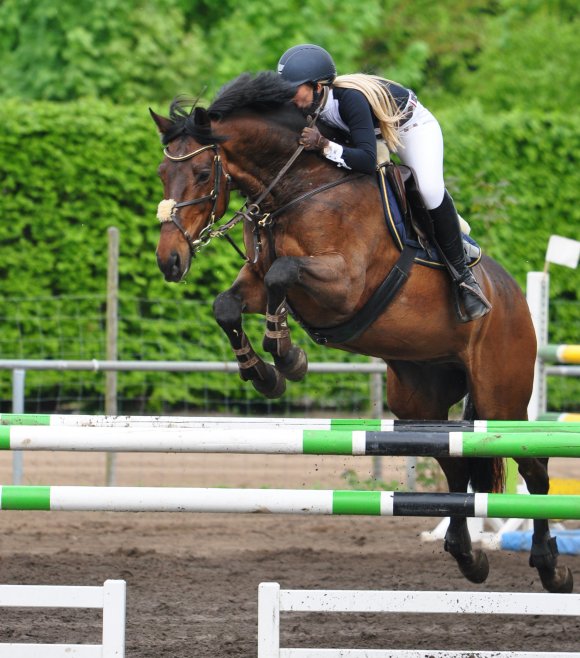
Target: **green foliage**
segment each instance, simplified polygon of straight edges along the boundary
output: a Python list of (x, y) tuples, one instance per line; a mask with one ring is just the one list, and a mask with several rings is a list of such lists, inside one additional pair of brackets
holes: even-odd
[(0, 6), (0, 96), (27, 99), (64, 100), (104, 97), (114, 102), (127, 103), (147, 97), (153, 100), (165, 100), (179, 93), (197, 91), (201, 74), (208, 66), (201, 30), (193, 25), (185, 32), (183, 15), (172, 0), (157, 0), (150, 2), (143, 0), (102, 0), (98, 2), (62, 0), (47, 0), (40, 3), (33, 0), (5, 0)]
[(456, 83), (465, 97), (474, 96), (489, 111), (495, 112), (515, 108), (526, 109), (533, 108), (547, 112), (556, 110), (575, 111), (572, 99), (580, 98), (580, 72), (576, 64), (580, 59), (579, 20), (564, 21), (545, 8), (530, 16), (524, 11), (511, 11), (500, 20), (494, 22), (489, 32), (486, 49), (473, 58), (472, 71), (464, 71), (457, 79)]
[[(378, 21), (381, 12), (379, 0), (370, 0), (363, 6), (345, 4), (336, 12), (331, 0), (273, 0), (267, 3), (212, 3), (201, 0), (186, 3), (180, 0), (103, 0), (99, 2), (50, 0), (40, 3), (29, 0), (5, 0), (0, 7), (0, 97), (60, 101), (104, 97), (116, 103), (131, 103), (138, 99), (165, 102), (178, 94), (197, 95), (207, 87), (211, 96), (223, 84), (240, 72), (274, 68), (283, 50), (299, 42), (317, 42), (331, 49), (341, 67), (347, 70), (355, 66), (365, 33)], [(347, 31), (350, 38), (337, 40), (335, 36)]]
[(423, 93), (427, 91), (432, 94), (443, 86), (449, 91), (456, 91), (452, 89), (454, 76), (470, 67), (473, 56), (483, 48), (487, 25), (496, 3), (492, 1), (472, 0), (444, 0), (434, 3), (429, 0), (416, 0), (412, 3), (401, 0), (389, 0), (385, 5), (381, 19), (368, 34), (360, 64), (401, 82)]

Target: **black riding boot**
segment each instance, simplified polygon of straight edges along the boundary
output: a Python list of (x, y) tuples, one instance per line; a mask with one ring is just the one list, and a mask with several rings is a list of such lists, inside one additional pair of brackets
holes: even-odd
[(463, 308), (463, 312), (458, 307), (457, 314), (460, 321), (467, 322), (480, 318), (488, 313), (491, 309), (491, 305), (484, 295), (471, 270), (467, 267), (462, 237), (457, 212), (451, 197), (446, 190), (441, 206), (429, 211), (433, 221), (435, 237), (442, 252), (451, 275), (456, 285), (460, 303)]

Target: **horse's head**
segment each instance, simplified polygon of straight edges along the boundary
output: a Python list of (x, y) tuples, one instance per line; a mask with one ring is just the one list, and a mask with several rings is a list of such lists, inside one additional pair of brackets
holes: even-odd
[(211, 128), (206, 111), (199, 107), (188, 113), (182, 111), (178, 102), (171, 106), (169, 119), (150, 111), (159, 131), (164, 145), (164, 158), (159, 167), (159, 174), (164, 186), (164, 199), (160, 202), (157, 215), (161, 225), (160, 238), (157, 249), (158, 264), (167, 281), (180, 281), (188, 272), (192, 258), (208, 239), (212, 224), (224, 214), (227, 209), (229, 197), (229, 177), (224, 170), (216, 143), (211, 134)]
[[(191, 263), (191, 258), (212, 236), (211, 225), (227, 211), (230, 177), (224, 172), (224, 165), (235, 181), (235, 186), (251, 203), (260, 197), (297, 150), (300, 132), (306, 123), (304, 115), (291, 103), (296, 87), (270, 70), (254, 75), (242, 74), (222, 88), (207, 110), (197, 107), (187, 111), (183, 101), (176, 100), (171, 105), (168, 119), (151, 112), (162, 138), (165, 157), (158, 170), (164, 186), (164, 200), (159, 204), (158, 217), (162, 224), (157, 256), (159, 266), (167, 281), (179, 281), (186, 275)], [(302, 160), (302, 173), (284, 176), (275, 186), (266, 202), (281, 205), (303, 191), (306, 165)], [(324, 161), (311, 154), (308, 167), (323, 166)]]

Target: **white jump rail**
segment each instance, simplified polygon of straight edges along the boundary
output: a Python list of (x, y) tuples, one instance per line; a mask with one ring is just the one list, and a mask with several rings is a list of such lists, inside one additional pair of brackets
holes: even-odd
[(126, 584), (124, 580), (107, 580), (102, 587), (96, 586), (68, 586), (0, 585), (0, 607), (68, 608), (103, 609), (102, 645), (81, 644), (0, 643), (0, 658), (125, 658), (125, 630)]
[(480, 592), (323, 590), (282, 590), (278, 583), (268, 582), (259, 584), (258, 603), (258, 658), (580, 658), (580, 652), (555, 652), (412, 650), (280, 648), (280, 612), (420, 613), (425, 614), (451, 613), (456, 614), (480, 614), (580, 616), (580, 594), (559, 594)]

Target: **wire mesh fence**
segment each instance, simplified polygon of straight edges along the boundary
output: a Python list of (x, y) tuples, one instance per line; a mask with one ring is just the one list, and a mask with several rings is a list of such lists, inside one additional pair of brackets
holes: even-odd
[[(370, 412), (368, 374), (329, 375), (310, 373), (303, 382), (289, 384), (286, 393), (280, 401), (270, 401), (260, 397), (249, 384), (241, 382), (237, 374), (218, 372), (120, 372), (118, 376), (118, 413), (129, 414), (162, 413), (233, 413), (246, 415), (338, 412), (363, 415)], [(86, 297), (0, 299), (0, 318), (3, 328), (0, 337), (0, 359), (102, 360), (106, 359), (105, 295)], [(118, 358), (122, 360), (159, 361), (231, 361), (233, 357), (227, 340), (213, 320), (210, 303), (183, 300), (175, 301), (127, 298), (121, 296), (119, 306)], [(105, 373), (56, 370), (26, 372), (26, 412), (68, 412), (103, 413), (105, 398)], [(312, 343), (296, 324), (293, 328), (293, 341), (308, 351), (310, 360), (368, 364), (368, 358), (325, 349)], [(0, 376), (0, 406), (5, 412), (11, 408), (10, 372), (4, 371)], [(256, 348), (260, 346), (263, 322), (258, 316), (245, 319), (245, 327)]]

